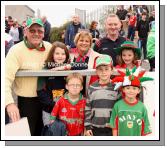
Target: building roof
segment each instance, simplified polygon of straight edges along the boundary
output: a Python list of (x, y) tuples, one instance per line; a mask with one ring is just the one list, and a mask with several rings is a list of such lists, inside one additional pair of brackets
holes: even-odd
[(27, 5), (24, 5), (29, 9), (34, 13), (35, 13), (35, 11)]

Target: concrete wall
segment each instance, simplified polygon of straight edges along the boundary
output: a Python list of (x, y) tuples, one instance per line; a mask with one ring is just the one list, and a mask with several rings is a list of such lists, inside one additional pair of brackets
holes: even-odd
[(29, 17), (34, 17), (35, 11), (33, 10), (29, 7), (25, 5), (6, 5), (5, 8), (5, 14), (6, 18), (8, 16), (12, 16), (13, 19), (17, 19), (18, 22), (21, 23)]

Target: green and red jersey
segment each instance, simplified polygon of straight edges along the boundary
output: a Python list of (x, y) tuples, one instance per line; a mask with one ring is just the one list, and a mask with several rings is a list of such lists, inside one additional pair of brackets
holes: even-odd
[(121, 99), (120, 101), (116, 102), (112, 111), (112, 114), (110, 119), (110, 123), (111, 127), (117, 129), (118, 133), (118, 136), (143, 136), (148, 134), (151, 133), (150, 125), (148, 117), (147, 110), (144, 104), (141, 102), (137, 100), (135, 103), (131, 104), (126, 101), (127, 100)]
[(62, 96), (56, 103), (51, 113), (51, 119), (55, 119), (56, 117), (63, 121), (66, 125), (67, 129), (67, 135), (72, 136), (78, 135), (82, 133), (84, 130), (84, 113), (86, 102), (86, 101), (81, 94), (79, 100), (75, 102), (71, 102), (69, 99), (67, 94), (65, 94), (63, 98)]

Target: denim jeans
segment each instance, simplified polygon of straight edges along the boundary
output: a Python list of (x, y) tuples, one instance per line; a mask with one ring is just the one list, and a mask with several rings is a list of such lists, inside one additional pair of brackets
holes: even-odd
[(143, 54), (142, 54), (145, 60), (146, 58), (147, 60), (147, 47), (146, 49), (147, 42), (147, 38), (141, 38), (143, 39), (139, 39), (138, 42), (138, 47), (142, 50), (143, 48)]
[(127, 38), (131, 40), (132, 42), (134, 40), (135, 32), (135, 27), (133, 26), (128, 26), (128, 34)]

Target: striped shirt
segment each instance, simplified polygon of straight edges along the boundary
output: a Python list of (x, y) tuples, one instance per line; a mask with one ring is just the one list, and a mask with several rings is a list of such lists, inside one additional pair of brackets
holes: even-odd
[(84, 124), (87, 130), (90, 129), (91, 129), (92, 126), (100, 128), (104, 128), (109, 122), (112, 110), (113, 107), (116, 101), (118, 96), (118, 92), (116, 91), (114, 91), (114, 85), (111, 83), (106, 84), (108, 85), (102, 86), (100, 85), (98, 81), (97, 81), (88, 87), (88, 97), (86, 102), (85, 113), (85, 122)]

